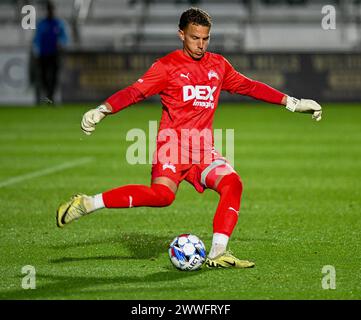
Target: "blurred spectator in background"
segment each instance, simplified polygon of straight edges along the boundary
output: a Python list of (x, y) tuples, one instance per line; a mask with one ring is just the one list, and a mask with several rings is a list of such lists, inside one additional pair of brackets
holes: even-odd
[(54, 96), (58, 81), (58, 75), (60, 67), (60, 57), (63, 50), (69, 41), (64, 22), (55, 16), (55, 9), (54, 4), (50, 1), (46, 1), (46, 17), (40, 20), (37, 25), (35, 35), (33, 41), (32, 53), (36, 63), (35, 64), (37, 72), (36, 80), (36, 95), (37, 103), (43, 102), (52, 103), (54, 100)]

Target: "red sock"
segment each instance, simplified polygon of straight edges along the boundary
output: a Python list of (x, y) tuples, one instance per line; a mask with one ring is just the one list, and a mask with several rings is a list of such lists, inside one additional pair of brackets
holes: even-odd
[(174, 193), (166, 186), (161, 184), (153, 184), (149, 187), (144, 185), (128, 185), (116, 188), (106, 192), (102, 193), (104, 204), (107, 208), (125, 208), (145, 206), (154, 207), (161, 207), (170, 205), (173, 201), (175, 197)]
[(213, 233), (221, 233), (226, 235), (230, 237), (237, 223), (238, 219), (238, 214), (240, 207), (241, 196), (243, 188), (242, 187), (242, 183), (239, 177), (236, 173), (232, 173), (222, 178), (222, 179), (217, 187), (217, 191), (220, 195), (219, 203), (214, 217), (213, 224)]

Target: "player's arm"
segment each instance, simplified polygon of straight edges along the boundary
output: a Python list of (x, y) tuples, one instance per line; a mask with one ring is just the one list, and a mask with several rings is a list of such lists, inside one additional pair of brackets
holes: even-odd
[(67, 46), (69, 41), (68, 37), (68, 33), (67, 28), (65, 24), (62, 20), (58, 20), (59, 32), (58, 41), (59, 49), (63, 49)]
[(232, 93), (237, 93), (243, 95), (249, 96), (255, 99), (264, 101), (270, 103), (282, 105), (286, 106), (287, 109), (293, 112), (312, 113), (312, 118), (317, 121), (321, 120), (322, 110), (321, 106), (313, 100), (305, 99), (298, 99), (289, 96), (261, 82), (250, 79), (236, 71), (226, 59), (225, 68), (225, 76), (222, 87), (222, 90), (226, 90)]
[(144, 97), (139, 90), (136, 89), (130, 86), (117, 92), (110, 97), (99, 106), (86, 112), (83, 116), (81, 123), (81, 129), (85, 134), (89, 135), (95, 130), (95, 126), (109, 114), (113, 114), (123, 109), (144, 99)]
[(40, 54), (40, 50), (42, 33), (44, 32), (43, 22), (41, 21), (39, 22), (38, 22), (36, 26), (35, 33), (32, 43), (32, 50), (35, 57), (38, 57)]
[(100, 105), (96, 108), (90, 110), (84, 114), (81, 123), (81, 128), (85, 134), (90, 135), (95, 130), (95, 126), (108, 115), (116, 113), (131, 105), (135, 104), (149, 97), (162, 91), (166, 85), (167, 81), (167, 73), (162, 63), (158, 61), (152, 65), (150, 69), (136, 82), (130, 86), (115, 93), (107, 99)]

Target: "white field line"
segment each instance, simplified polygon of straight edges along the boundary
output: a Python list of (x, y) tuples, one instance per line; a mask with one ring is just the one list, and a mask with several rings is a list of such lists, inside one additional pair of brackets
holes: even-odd
[(47, 175), (64, 170), (70, 168), (82, 165), (90, 162), (94, 160), (93, 158), (88, 157), (86, 158), (82, 158), (70, 162), (66, 162), (56, 166), (40, 170), (11, 178), (3, 181), (0, 181), (0, 188), (4, 187), (21, 182), (27, 180)]

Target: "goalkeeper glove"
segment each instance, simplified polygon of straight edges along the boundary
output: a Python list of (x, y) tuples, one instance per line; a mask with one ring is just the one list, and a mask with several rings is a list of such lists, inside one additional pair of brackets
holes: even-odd
[(87, 135), (90, 135), (95, 129), (96, 124), (97, 124), (108, 114), (112, 111), (108, 109), (106, 105), (102, 104), (96, 108), (90, 110), (84, 114), (81, 123), (81, 128), (83, 132)]
[(288, 96), (287, 95), (287, 100), (286, 109), (287, 109), (293, 112), (312, 113), (312, 119), (315, 119), (316, 121), (320, 121), (322, 117), (322, 108), (318, 103), (313, 100), (305, 99), (299, 99), (301, 100)]

